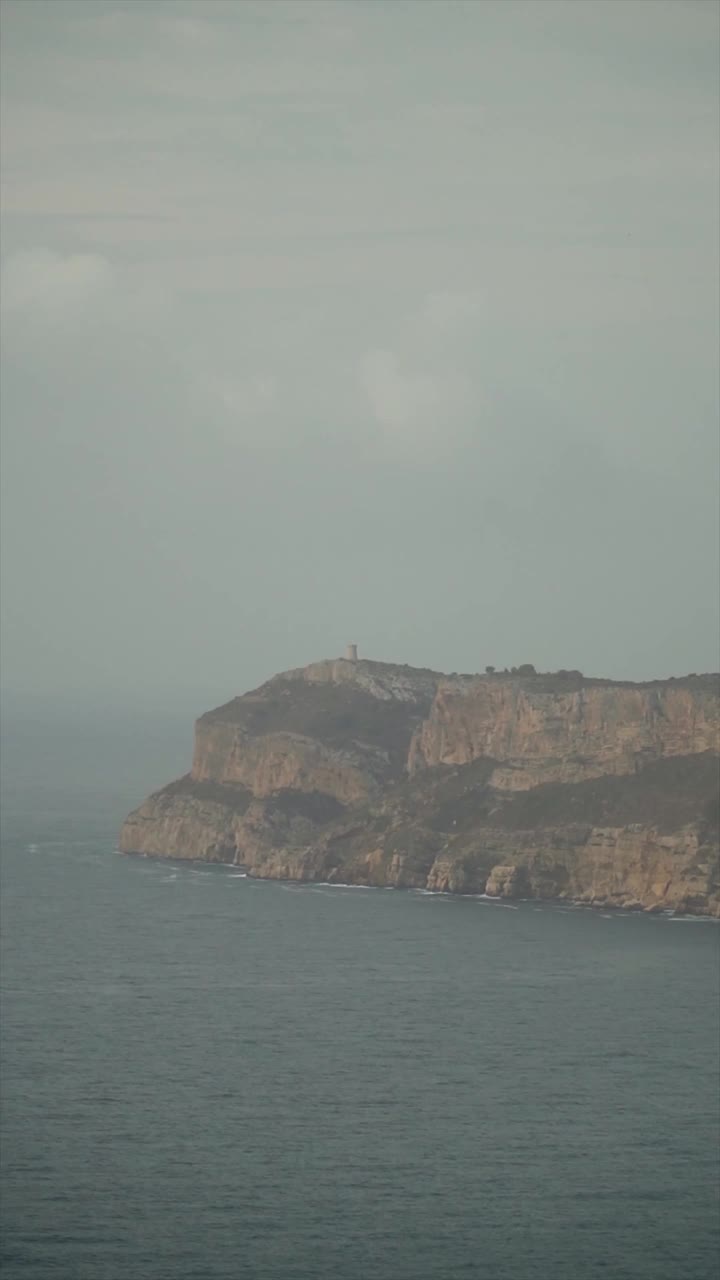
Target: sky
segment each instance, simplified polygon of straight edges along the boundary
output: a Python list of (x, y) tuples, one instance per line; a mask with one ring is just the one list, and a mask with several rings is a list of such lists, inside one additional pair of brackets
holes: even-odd
[(466, 672), (527, 663), (631, 680), (718, 669), (719, 13), (715, 0), (241, 0), (2, 0), (2, 682), (6, 698), (81, 706), (192, 707), (199, 712), (283, 670), (360, 646), (360, 656)]

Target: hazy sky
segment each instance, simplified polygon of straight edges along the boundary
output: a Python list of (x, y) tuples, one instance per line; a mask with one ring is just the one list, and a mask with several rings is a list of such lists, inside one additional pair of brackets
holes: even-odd
[(4, 178), (2, 254), (3, 685), (16, 694), (126, 703), (222, 700), (279, 670), (337, 653), (352, 639), (366, 656), (464, 671), (524, 662), (635, 679), (718, 667), (718, 6), (711, 0), (469, 0), (242, 0), (79, 0), (4, 0), (2, 87)]

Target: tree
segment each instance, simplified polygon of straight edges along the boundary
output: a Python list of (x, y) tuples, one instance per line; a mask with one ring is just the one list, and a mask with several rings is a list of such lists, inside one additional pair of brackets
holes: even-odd
[(487, 675), (491, 675), (495, 673), (496, 668), (491, 665), (486, 665), (485, 671)]

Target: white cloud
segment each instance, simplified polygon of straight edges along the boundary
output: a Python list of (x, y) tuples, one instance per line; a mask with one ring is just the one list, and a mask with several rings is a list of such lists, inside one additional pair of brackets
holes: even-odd
[(112, 287), (114, 275), (110, 262), (102, 256), (94, 253), (62, 255), (47, 249), (37, 249), (17, 252), (3, 264), (0, 296), (5, 312), (29, 312), (37, 314), (53, 314), (77, 311), (106, 293)]
[(403, 369), (397, 356), (391, 351), (379, 349), (367, 353), (363, 360), (363, 381), (368, 398), (377, 421), (391, 432), (404, 433), (408, 432), (431, 412), (438, 397), (438, 386), (432, 378)]
[(278, 425), (275, 416), (278, 410), (278, 387), (275, 377), (262, 374), (249, 374), (243, 378), (231, 375), (202, 372), (196, 368), (193, 372), (192, 388), (198, 404), (216, 415), (220, 426), (227, 437), (272, 446), (278, 442)]
[(410, 451), (415, 461), (434, 457), (442, 448), (453, 448), (473, 430), (488, 399), (477, 370), (474, 345), (482, 340), (478, 322), (484, 315), (479, 300), (473, 296), (456, 293), (436, 293), (427, 296), (417, 311), (406, 318), (389, 346), (367, 351), (360, 361), (361, 386), (375, 422), (381, 429), (386, 447)]

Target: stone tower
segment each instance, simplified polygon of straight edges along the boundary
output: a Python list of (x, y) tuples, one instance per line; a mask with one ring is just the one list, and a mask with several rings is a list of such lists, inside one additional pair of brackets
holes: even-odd
[(358, 649), (356, 644), (347, 644), (345, 652), (345, 659), (352, 662), (356, 662), (358, 659)]

